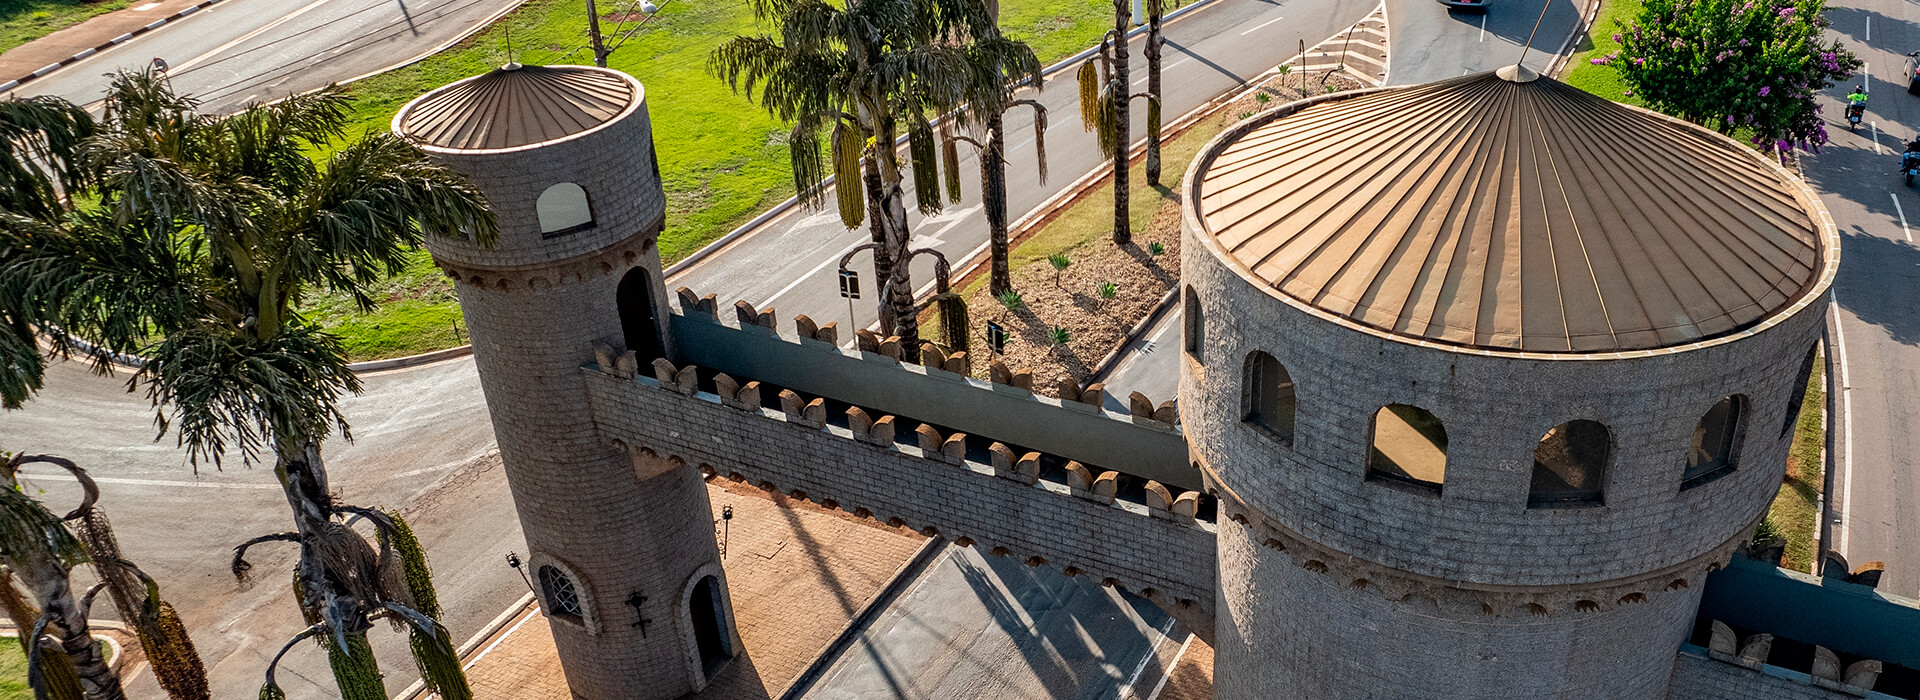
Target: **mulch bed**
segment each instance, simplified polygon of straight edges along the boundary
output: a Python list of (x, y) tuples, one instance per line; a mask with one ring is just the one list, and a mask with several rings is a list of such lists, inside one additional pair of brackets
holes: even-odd
[[(1010, 338), (1005, 353), (998, 356), (1011, 370), (1030, 369), (1035, 390), (1052, 396), (1060, 379), (1070, 379), (1084, 387), (1104, 358), (1124, 341), (1127, 330), (1151, 313), (1179, 282), (1182, 194), (1176, 186), (1144, 229), (1134, 231), (1132, 243), (1117, 247), (1106, 234), (1066, 251), (1072, 264), (1059, 275), (1044, 258), (1010, 271), (1014, 289), (1023, 296), (1023, 306), (1009, 310), (992, 297), (985, 283), (974, 285), (968, 296), (975, 376), (988, 378), (987, 322), (996, 322), (1008, 331)], [(1301, 75), (1274, 76), (1258, 90), (1246, 92), (1192, 128), (1217, 131), (1226, 125), (1301, 97)], [(1324, 82), (1339, 91), (1362, 87), (1349, 76), (1336, 73)], [(1118, 286), (1116, 299), (1100, 300), (1096, 288), (1106, 282)], [(1161, 196), (1154, 189), (1136, 181), (1132, 194), (1133, 198)], [(1324, 91), (1319, 73), (1304, 77), (1309, 91)], [(1064, 328), (1069, 338), (1064, 345), (1055, 343), (1049, 331)], [(1187, 162), (1167, 163), (1166, 173), (1184, 172)], [(1158, 256), (1148, 252), (1155, 242), (1165, 247)]]

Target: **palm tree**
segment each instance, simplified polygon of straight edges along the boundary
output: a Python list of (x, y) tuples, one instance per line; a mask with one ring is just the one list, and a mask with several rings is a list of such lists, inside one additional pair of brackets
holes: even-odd
[[(1004, 110), (982, 112), (975, 108), (974, 112), (985, 129), (985, 144), (977, 143), (982, 174), (982, 201), (989, 228), (990, 277), (988, 290), (995, 297), (1011, 292), (1008, 207), (1006, 191)], [(1040, 181), (1043, 185), (1047, 178), (1045, 135), (1047, 128), (1047, 109), (1037, 100), (1013, 98), (1013, 91), (1023, 84), (1031, 84), (1037, 90), (1043, 89), (1043, 72), (1038, 60), (1024, 44), (1019, 43), (1024, 52), (1020, 63), (990, 66), (982, 75), (988, 80), (995, 81), (1005, 91), (1001, 101), (1007, 108), (1025, 106), (1034, 109), (1034, 136)], [(994, 21), (994, 39), (1002, 39), (998, 29), (998, 5), (996, 1), (986, 7)], [(949, 177), (954, 180), (952, 187), (957, 189), (956, 158), (949, 160)]]
[(777, 35), (736, 36), (715, 49), (709, 60), (709, 70), (759, 102), (775, 117), (793, 123), (788, 142), (796, 186), (803, 201), (816, 204), (823, 195), (830, 162), (841, 220), (850, 229), (869, 221), (876, 276), (881, 282), (880, 315), (882, 326), (900, 338), (904, 360), (918, 359), (918, 324), (910, 272), (910, 236), (905, 201), (905, 172), (894, 145), (903, 129), (907, 133), (916, 203), (924, 214), (941, 208), (937, 137), (931, 118), (968, 104), (984, 113), (1004, 112), (1005, 89), (984, 74), (996, 66), (1017, 66), (1034, 59), (1024, 45), (1000, 38), (982, 0), (855, 0), (842, 5), (820, 0), (753, 0), (753, 9), (761, 21), (781, 27)]
[[(392, 556), (393, 522), (383, 514), (333, 501), (319, 445), (335, 428), (350, 438), (337, 398), (360, 387), (339, 341), (299, 314), (294, 304), (304, 290), (323, 287), (347, 293), (370, 309), (369, 285), (400, 268), (425, 235), (471, 236), (490, 244), (498, 227), (482, 196), (466, 179), (390, 133), (368, 134), (339, 148), (318, 164), (308, 155), (342, 137), (348, 100), (337, 86), (221, 117), (198, 114), (196, 100), (176, 94), (153, 73), (122, 74), (110, 81), (102, 127), (85, 147), (85, 164), (98, 185), (100, 206), (74, 211), (57, 225), (15, 217), (0, 220), (0, 239), (12, 239), (17, 251), (0, 271), (0, 307), (40, 329), (56, 328), (94, 341), (96, 363), (105, 352), (138, 352), (147, 360), (131, 379), (154, 403), (161, 434), (173, 429), (195, 465), (236, 452), (248, 465), (270, 454), (293, 513), (295, 530), (256, 538), (236, 548), (234, 569), (244, 573), (246, 548), (265, 541), (295, 542), (301, 549), (295, 577), (300, 606), (312, 625), (300, 638), (324, 635), (341, 696), (353, 700), (387, 697), (365, 635), (379, 617), (411, 626), (426, 641), (413, 646), (426, 683), (446, 698), (471, 697), (443, 627), (413, 610)], [(348, 524), (359, 517), (372, 521), (381, 541), (380, 553)], [(263, 697), (279, 694), (270, 669)]]
[(1106, 34), (1095, 57), (1082, 64), (1078, 72), (1082, 122), (1086, 130), (1096, 133), (1101, 152), (1111, 160), (1114, 203), (1113, 243), (1123, 246), (1131, 241), (1129, 170), (1130, 164), (1130, 104), (1133, 98), (1148, 99), (1149, 160), (1148, 167), (1150, 182), (1157, 185), (1159, 172), (1160, 110), (1159, 98), (1160, 0), (1148, 0), (1152, 4), (1149, 39), (1145, 51), (1149, 60), (1149, 92), (1130, 94), (1130, 76), (1127, 34), (1132, 14), (1127, 0), (1114, 0), (1115, 28)]
[(1162, 29), (1165, 0), (1146, 0), (1148, 16), (1148, 27), (1147, 40), (1143, 48), (1148, 68), (1148, 82), (1147, 91), (1148, 107), (1147, 128), (1148, 136), (1145, 172), (1149, 185), (1153, 187), (1162, 186), (1161, 177), (1162, 77), (1161, 73), (1163, 37)]
[[(16, 216), (50, 220), (62, 213), (62, 193), (76, 190), (84, 181), (76, 149), (93, 133), (94, 121), (85, 111), (56, 97), (36, 97), (0, 100), (0, 216)], [(0, 408), (17, 408), (42, 385), (42, 364), (33, 331), (25, 318), (9, 307), (0, 306)], [(14, 254), (4, 240), (0, 240), (0, 267)]]
[[(159, 596), (158, 585), (136, 566), (122, 559), (98, 504), (98, 488), (89, 475), (72, 461), (56, 456), (22, 454), (0, 459), (0, 555), (5, 561), (9, 577), (4, 583), (7, 611), (19, 629), (35, 631), (21, 638), (52, 642), (28, 646), (30, 686), (52, 698), (84, 697), (90, 700), (124, 697), (117, 673), (107, 666), (91, 636), (87, 621), (97, 593), (118, 588), (117, 578), (141, 582), (125, 591), (114, 590), (113, 596), (124, 620), (132, 624), (161, 685), (176, 700), (204, 700), (210, 697), (203, 666), (175, 612)], [(53, 464), (73, 476), (83, 491), (80, 506), (62, 518), (54, 518), (43, 505), (26, 496), (18, 479), (21, 467), (34, 463)], [(101, 579), (76, 601), (70, 585), (71, 571), (78, 563), (90, 561)], [(11, 585), (16, 579), (34, 594), (38, 609), (18, 598)]]

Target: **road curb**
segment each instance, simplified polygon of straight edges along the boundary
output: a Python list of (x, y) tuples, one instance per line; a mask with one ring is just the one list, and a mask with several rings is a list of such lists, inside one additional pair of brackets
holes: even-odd
[(874, 620), (904, 592), (905, 588), (928, 568), (949, 542), (943, 537), (935, 536), (927, 539), (913, 558), (899, 568), (886, 587), (879, 591), (843, 629), (835, 638), (793, 681), (780, 696), (778, 700), (798, 700), (822, 678), (826, 670), (854, 643), (860, 632), (870, 626)]
[[(472, 659), (467, 658), (484, 643), (500, 632), (509, 623), (535, 605), (535, 594), (529, 591), (456, 649), (456, 657), (464, 663)], [(395, 700), (414, 700), (422, 695), (426, 690), (423, 680), (417, 680), (392, 698)]]
[(205, 8), (222, 2), (225, 0), (203, 0), (203, 1), (126, 33), (121, 34), (106, 42), (76, 53), (66, 58), (38, 69), (25, 76), (0, 83), (0, 92), (12, 91), (23, 84), (52, 73), (62, 68), (166, 25), (173, 21), (185, 18)]
[(1104, 382), (1120, 357), (1151, 328), (1163, 318), (1173, 306), (1181, 286), (1177, 284), (1166, 292), (1153, 310), (1134, 324), (1123, 336), (1120, 342), (1098, 361), (1089, 377), (1089, 383)]
[[(665, 268), (663, 277), (670, 278), (682, 272), (793, 209), (800, 203), (797, 195), (786, 200), (723, 236), (713, 241), (686, 257)], [(1096, 53), (1099, 47), (1095, 45), (1058, 61), (1042, 69), (1042, 77), (1059, 72), (1088, 59)], [(1166, 23), (1187, 15), (1201, 8), (1213, 5), (1218, 0), (1199, 0), (1165, 15), (1162, 20), (1163, 32)], [(1148, 28), (1145, 24), (1129, 29), (1128, 38), (1144, 33)], [(831, 175), (822, 181), (822, 188), (832, 186), (834, 179)], [(903, 134), (897, 141), (904, 143), (907, 137)]]
[(473, 354), (473, 346), (468, 344), (451, 348), (397, 358), (367, 361), (349, 364), (348, 369), (356, 373), (367, 373), (414, 367), (466, 356)]

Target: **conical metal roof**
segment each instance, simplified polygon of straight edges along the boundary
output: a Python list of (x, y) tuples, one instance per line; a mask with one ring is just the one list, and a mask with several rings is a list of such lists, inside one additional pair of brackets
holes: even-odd
[(1673, 346), (1735, 332), (1790, 306), (1817, 283), (1824, 263), (1818, 204), (1798, 198), (1790, 176), (1753, 150), (1697, 127), (1602, 99), (1556, 81), (1509, 70), (1506, 79), (1491, 73), (1307, 104), (1218, 145), (1193, 184), (1198, 226), (1249, 277), (1312, 307), (1409, 339), (1497, 350), (1554, 353), (1615, 352)]
[(613, 119), (640, 99), (641, 88), (633, 78), (613, 70), (583, 66), (528, 66), (510, 64), (485, 74), (447, 85), (421, 96), (403, 108), (394, 120), (394, 130), (427, 145), (460, 150), (485, 150), (520, 147), (559, 139), (592, 129)]

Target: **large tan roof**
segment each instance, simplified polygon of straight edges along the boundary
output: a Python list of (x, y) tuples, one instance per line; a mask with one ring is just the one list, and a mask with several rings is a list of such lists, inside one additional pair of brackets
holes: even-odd
[(1673, 346), (1741, 330), (1788, 306), (1815, 284), (1823, 264), (1820, 228), (1781, 171), (1752, 150), (1692, 126), (1611, 102), (1550, 79), (1516, 82), (1487, 73), (1430, 84), (1323, 101), (1280, 116), (1221, 145), (1194, 183), (1200, 228), (1254, 278), (1291, 298), (1373, 328), (1413, 339), (1500, 350), (1593, 353)]
[(627, 75), (612, 70), (581, 66), (531, 66), (511, 65), (436, 89), (406, 105), (394, 119), (395, 131), (432, 146), (464, 150), (512, 148), (555, 140), (594, 128), (622, 113), (640, 97), (639, 84)]

